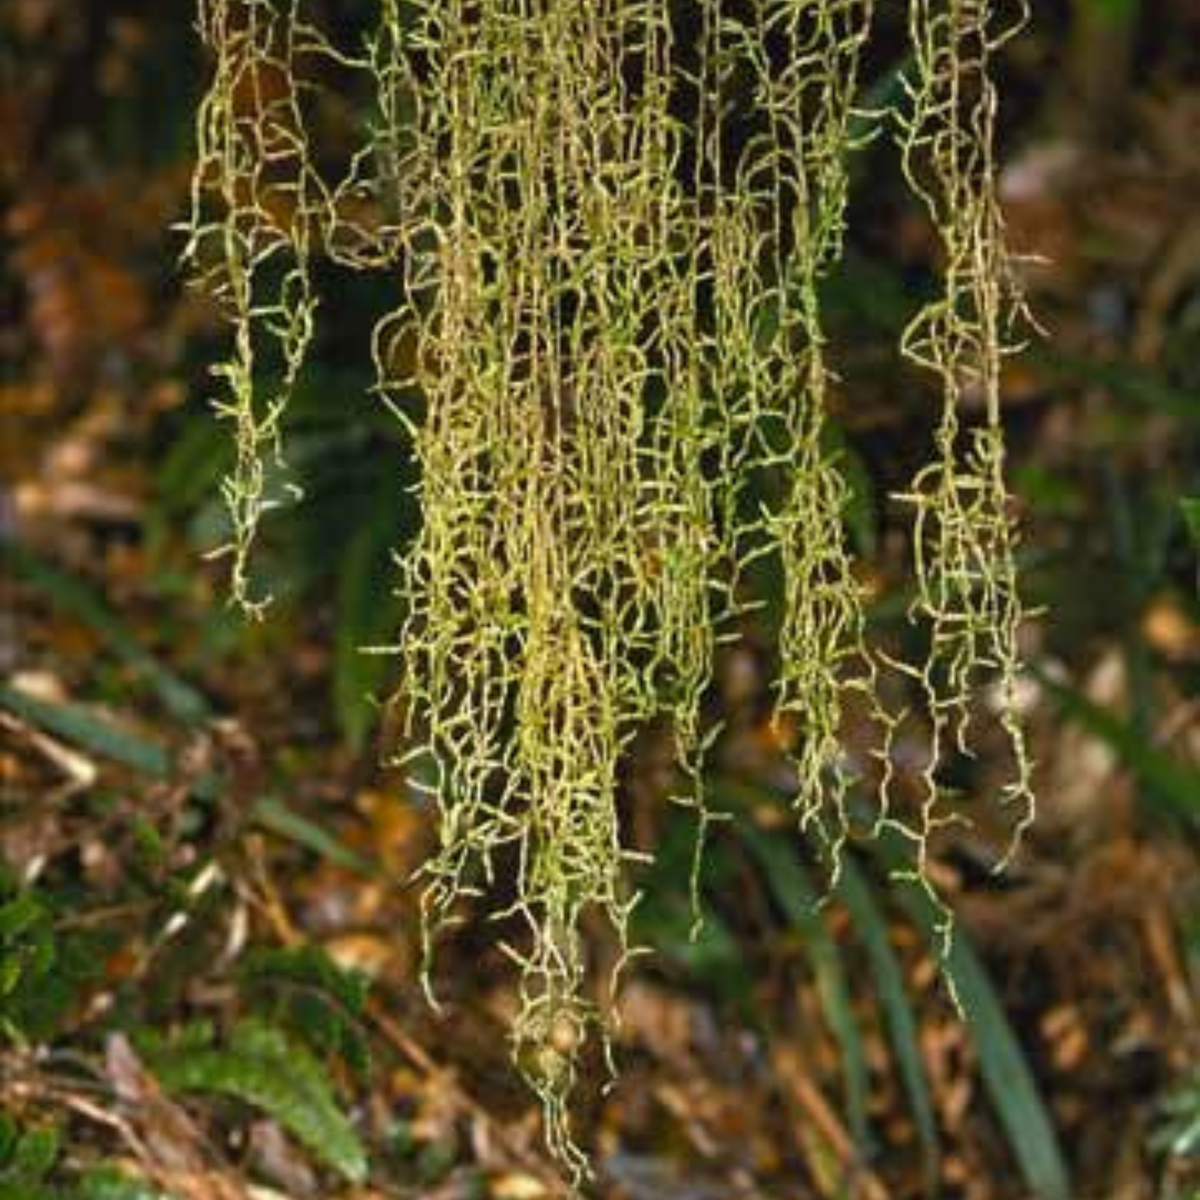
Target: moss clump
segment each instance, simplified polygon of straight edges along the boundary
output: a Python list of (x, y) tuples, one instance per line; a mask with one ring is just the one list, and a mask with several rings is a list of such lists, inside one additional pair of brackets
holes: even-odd
[[(703, 755), (716, 732), (701, 719), (717, 643), (737, 636), (750, 601), (743, 575), (758, 557), (774, 558), (783, 584), (776, 718), (794, 731), (798, 816), (835, 864), (847, 832), (843, 708), (855, 697), (881, 727), (885, 763), (901, 716), (884, 711), (875, 685), (891, 661), (865, 641), (863, 604), (842, 522), (849, 488), (828, 446), (826, 408), (831, 382), (819, 283), (841, 251), (861, 59), (872, 30), (872, 0), (705, 0), (685, 22), (668, 0), (380, 0), (378, 26), (357, 53), (332, 46), (303, 15), (301, 0), (201, 0), (199, 28), (215, 59), (211, 89), (201, 108), (189, 260), (228, 313), (235, 335), (217, 411), (236, 424), (238, 463), (228, 483), (235, 598), (254, 609), (245, 571), (287, 398), (311, 337), (315, 300), (308, 267), (316, 254), (394, 278), (398, 301), (372, 335), (379, 390), (410, 431), (421, 470), (422, 529), (402, 557), (402, 682), (410, 722), (404, 752), (440, 810), (440, 847), (425, 867), (428, 944), (468, 894), (500, 892), (521, 936), (505, 947), (520, 969), (521, 1008), (513, 1029), (515, 1058), (545, 1105), (549, 1143), (576, 1175), (587, 1167), (570, 1136), (567, 1104), (582, 1043), (608, 1023), (589, 993), (582, 918), (596, 909), (609, 919), (626, 962), (630, 896), (617, 814), (617, 770), (638, 730), (665, 719), (677, 737), (681, 802), (694, 808), (704, 840)], [(1017, 768), (1007, 798), (1027, 807), (1029, 767), (1011, 708), (1019, 611), (998, 405), (1003, 320), (1013, 306), (993, 189), (991, 56), (999, 43), (984, 0), (911, 0), (911, 35), (916, 61), (903, 137), (905, 172), (936, 223), (945, 254), (944, 295), (912, 321), (903, 350), (936, 374), (945, 400), (932, 461), (911, 483), (917, 593), (911, 615), (930, 629), (929, 660), (895, 666), (915, 678), (934, 730), (924, 804), (905, 814), (883, 789), (879, 819), (902, 827), (922, 848), (941, 819), (934, 773), (944, 751), (968, 748), (970, 694), (983, 677), (999, 678)], [(332, 181), (316, 169), (304, 101), (317, 79), (352, 74), (376, 95), (369, 134)], [(963, 415), (967, 393), (983, 396), (984, 421), (969, 426)]]

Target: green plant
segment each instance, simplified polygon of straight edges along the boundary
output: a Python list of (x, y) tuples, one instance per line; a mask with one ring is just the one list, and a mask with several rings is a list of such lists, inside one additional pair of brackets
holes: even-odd
[(60, 1131), (52, 1126), (22, 1126), (4, 1114), (0, 1114), (0, 1196), (7, 1200), (173, 1200), (146, 1181), (136, 1178), (120, 1167), (104, 1165), (90, 1167), (79, 1173), (72, 1172), (66, 1164)]
[[(578, 1176), (587, 1166), (570, 1135), (567, 1106), (582, 1042), (606, 1021), (586, 986), (585, 912), (603, 912), (628, 959), (629, 863), (643, 858), (623, 841), (617, 813), (618, 771), (637, 733), (656, 720), (672, 728), (680, 777), (675, 798), (697, 816), (693, 889), (708, 821), (702, 765), (718, 728), (704, 716), (715, 653), (760, 607), (778, 615), (775, 722), (797, 765), (796, 811), (836, 882), (854, 779), (841, 743), (845, 709), (861, 701), (880, 733), (877, 805), (865, 828), (900, 835), (917, 848), (911, 874), (933, 899), (925, 858), (931, 834), (952, 820), (939, 779), (945, 755), (970, 751), (976, 685), (996, 680), (1013, 766), (1005, 794), (1018, 834), (1032, 817), (1028, 761), (1013, 706), (1021, 615), (998, 401), (1009, 323), (1019, 315), (994, 192), (992, 60), (1013, 31), (984, 0), (911, 0), (901, 139), (904, 173), (941, 242), (942, 289), (908, 324), (901, 349), (934, 376), (943, 401), (931, 459), (907, 487), (916, 586), (909, 616), (926, 631), (925, 659), (908, 663), (868, 642), (863, 594), (844, 529), (851, 490), (827, 413), (833, 381), (821, 289), (843, 246), (851, 153), (863, 137), (860, 76), (874, 17), (872, 0), (758, 0), (734, 7), (708, 0), (683, 18), (667, 0), (617, 0), (594, 4), (383, 0), (358, 49), (333, 44), (299, 0), (199, 0), (199, 27), (214, 67), (201, 109), (187, 260), (234, 330), (215, 409), (237, 432), (226, 484), (233, 596), (256, 615), (266, 600), (249, 582), (249, 554), (264, 513), (288, 497), (281, 425), (314, 332), (317, 260), (391, 279), (395, 298), (371, 334), (377, 391), (395, 411), (419, 464), (420, 525), (402, 555), (398, 598), (400, 677), (410, 726), (399, 756), (440, 809), (440, 846), (424, 869), (427, 943), (460, 916), (460, 900), (511, 880), (509, 954), (521, 971), (513, 1054), (545, 1107), (549, 1144)], [(933, 731), (916, 803), (900, 798), (892, 749), (910, 714), (885, 707), (879, 680), (896, 670)], [(333, 75), (373, 104), (365, 135), (351, 150), (320, 121), (314, 97)], [(755, 594), (763, 562), (775, 594)]]
[(247, 1018), (233, 1027), (226, 1041), (215, 1045), (211, 1029), (195, 1028), (172, 1040), (157, 1040), (148, 1058), (156, 1077), (171, 1091), (219, 1094), (259, 1110), (277, 1120), (318, 1158), (351, 1181), (361, 1181), (367, 1173), (366, 1154), (357, 1135), (337, 1102), (322, 1064), (305, 1046), (264, 1021)]
[(257, 950), (248, 955), (240, 968), (248, 991), (258, 1010), (269, 1014), (272, 1024), (293, 1032), (324, 1058), (336, 1054), (358, 1077), (366, 1077), (370, 1068), (370, 1051), (363, 1027), (370, 981), (363, 974), (341, 969), (317, 946), (306, 945), (294, 948)]
[[(1072, 1193), (1065, 1159), (1027, 1057), (995, 986), (968, 934), (959, 927), (947, 932), (943, 907), (921, 882), (910, 838), (886, 828), (860, 853), (847, 853), (830, 899), (843, 905), (870, 967), (871, 980), (922, 1148), (927, 1194), (938, 1194), (938, 1133), (911, 1007), (891, 944), (883, 906), (894, 906), (944, 960), (944, 971), (978, 1055), (983, 1088), (998, 1116), (1016, 1163), (1034, 1195), (1065, 1200)], [(873, 1140), (866, 1113), (869, 1084), (859, 1018), (852, 1000), (846, 950), (835, 943), (819, 911), (818, 892), (789, 838), (759, 825), (755, 816), (787, 805), (787, 795), (762, 786), (748, 786), (721, 775), (713, 783), (714, 800), (732, 815), (735, 839), (744, 845), (777, 909), (800, 934), (821, 1004), (824, 1020), (839, 1047), (844, 1076), (843, 1101), (847, 1124), (861, 1153), (867, 1153)], [(710, 902), (719, 906), (718, 893), (711, 891)]]
[(54, 1193), (48, 1187), (48, 1178), (60, 1156), (60, 1136), (56, 1129), (46, 1126), (22, 1129), (6, 1115), (0, 1114), (0, 1194), (10, 1200), (53, 1200)]
[(135, 1177), (124, 1168), (104, 1165), (84, 1171), (72, 1192), (76, 1200), (175, 1200), (172, 1196), (162, 1192), (146, 1181)]
[(1192, 497), (1185, 497), (1180, 500), (1180, 507), (1190, 538), (1194, 544), (1200, 545), (1200, 498)]
[(1200, 1159), (1200, 1074), (1194, 1069), (1178, 1080), (1158, 1101), (1155, 1124), (1148, 1139), (1148, 1146), (1152, 1153), (1160, 1157), (1168, 1175), (1174, 1179), (1175, 1185), (1168, 1183), (1162, 1193), (1163, 1200), (1195, 1200)]
[(99, 952), (92, 940), (78, 934), (59, 932), (55, 927), (53, 901), (34, 888), (18, 888), (0, 877), (0, 1039), (21, 1044), (43, 1040), (56, 1031), (78, 999), (83, 986), (99, 972)]
[(1151, 1140), (1153, 1149), (1180, 1158), (1200, 1159), (1200, 1077), (1194, 1072), (1163, 1097), (1160, 1107), (1160, 1121)]

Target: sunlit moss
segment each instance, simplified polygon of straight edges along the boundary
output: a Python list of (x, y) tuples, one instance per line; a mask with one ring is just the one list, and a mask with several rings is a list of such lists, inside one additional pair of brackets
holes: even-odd
[(917, 473), (903, 499), (914, 508), (914, 558), (916, 593), (910, 614), (930, 628), (930, 648), (924, 664), (904, 668), (921, 682), (933, 735), (925, 773), (925, 800), (918, 822), (905, 826), (918, 846), (917, 880), (929, 888), (924, 859), (930, 832), (955, 818), (943, 811), (936, 775), (947, 750), (970, 753), (971, 697), (980, 680), (993, 678), (1002, 701), (1001, 723), (1009, 738), (1015, 770), (1001, 800), (1017, 809), (1017, 837), (1032, 818), (1031, 766), (1013, 704), (1020, 659), (1017, 637), (1022, 618), (1014, 555), (1016, 538), (1010, 498), (1004, 478), (1000, 391), (1003, 357), (1015, 348), (1005, 338), (1022, 313), (1022, 300), (1013, 286), (995, 188), (994, 133), (998, 95), (991, 74), (993, 56), (1019, 26), (999, 27), (987, 0), (911, 0), (908, 28), (916, 66), (907, 86), (912, 104), (903, 122), (904, 175), (927, 209), (941, 243), (942, 293), (916, 315), (904, 333), (902, 349), (909, 358), (935, 374), (943, 394), (932, 459)]
[[(238, 463), (228, 483), (236, 599), (253, 608), (245, 574), (285, 403), (310, 341), (315, 301), (308, 268), (318, 253), (349, 267), (389, 273), (399, 297), (371, 338), (379, 389), (410, 433), (420, 468), (421, 529), (401, 558), (401, 683), (409, 724), (402, 756), (440, 811), (440, 845), (424, 869), (427, 946), (469, 895), (497, 896), (520, 977), (513, 1057), (544, 1104), (549, 1144), (577, 1176), (588, 1166), (570, 1136), (568, 1102), (583, 1044), (609, 1022), (590, 985), (582, 920), (596, 910), (609, 920), (626, 963), (632, 895), (618, 810), (618, 770), (635, 735), (653, 720), (671, 725), (680, 768), (678, 796), (707, 828), (702, 761), (718, 727), (705, 713), (717, 644), (737, 637), (755, 598), (747, 570), (760, 557), (776, 563), (782, 588), (775, 712), (797, 766), (796, 812), (836, 872), (853, 775), (842, 747), (847, 701), (862, 701), (880, 731), (887, 778), (893, 717), (876, 696), (886, 657), (866, 643), (864, 607), (842, 520), (849, 491), (825, 428), (833, 379), (821, 310), (821, 281), (841, 253), (862, 58), (874, 17), (872, 0), (708, 0), (685, 22), (669, 0), (380, 0), (378, 27), (357, 53), (335, 48), (305, 20), (300, 0), (201, 0), (200, 29), (215, 62), (201, 117), (189, 258), (235, 329), (218, 412), (236, 422)], [(945, 398), (932, 461), (912, 481), (917, 619), (931, 630), (928, 662), (896, 665), (918, 682), (934, 732), (923, 803), (916, 814), (891, 807), (888, 786), (878, 810), (918, 842), (922, 880), (928, 835), (942, 818), (934, 775), (944, 752), (966, 749), (972, 691), (983, 678), (999, 678), (1017, 769), (1008, 794), (1027, 820), (1029, 767), (1012, 710), (1019, 615), (998, 403), (1003, 321), (1012, 306), (993, 182), (991, 57), (999, 42), (983, 0), (911, 0), (914, 62), (903, 141), (906, 174), (932, 215), (944, 248), (944, 295), (912, 321), (903, 350), (935, 373)], [(324, 72), (352, 73), (376, 95), (364, 144), (340, 151), (342, 178), (327, 181), (315, 170), (304, 99)]]
[(198, 29), (213, 58), (213, 79), (197, 113), (197, 152), (189, 240), (184, 253), (204, 289), (217, 300), (234, 329), (232, 354), (212, 370), (224, 386), (213, 402), (218, 416), (235, 424), (236, 465), (223, 486), (231, 524), (232, 586), (235, 599), (250, 611), (258, 611), (266, 600), (252, 594), (247, 574), (249, 553), (266, 500), (266, 475), (270, 461), (280, 459), (280, 419), (311, 340), (316, 299), (309, 279), (312, 191), (321, 187), (311, 168), (294, 67), (302, 32), (296, 7), (259, 0), (236, 4), (219, 0), (199, 0)]

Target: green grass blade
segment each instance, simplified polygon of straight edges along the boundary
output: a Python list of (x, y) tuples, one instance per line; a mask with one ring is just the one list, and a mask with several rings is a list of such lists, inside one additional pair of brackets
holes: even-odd
[[(172, 775), (172, 762), (169, 753), (158, 744), (106, 722), (80, 706), (58, 702), (49, 702), (8, 685), (0, 684), (0, 709), (5, 709), (21, 720), (51, 735), (91, 753), (155, 779), (166, 779)], [(222, 786), (216, 774), (205, 774), (191, 782), (191, 794), (200, 800), (213, 800)]]
[(1146, 798), (1174, 815), (1193, 819), (1200, 815), (1200, 773), (1162, 752), (1119, 717), (1098, 705), (1076, 690), (1054, 680), (1044, 673), (1035, 669), (1033, 674), (1058, 702), (1064, 715), (1084, 728), (1107, 745), (1122, 763), (1144, 783)]
[(103, 1165), (89, 1169), (79, 1180), (77, 1185), (77, 1200), (176, 1200), (171, 1195), (160, 1191), (149, 1182), (133, 1176), (124, 1165)]
[(1042, 369), (1057, 377), (1089, 383), (1105, 389), (1136, 406), (1161, 412), (1184, 421), (1194, 421), (1200, 418), (1200, 398), (1165, 381), (1161, 373), (1125, 360), (1100, 360), (1071, 355), (1056, 347), (1036, 342), (1025, 352), (1030, 360)]
[(376, 501), (349, 543), (339, 569), (335, 639), (334, 676), (335, 706), (343, 732), (354, 749), (361, 747), (374, 721), (374, 693), (383, 685), (394, 660), (368, 650), (392, 639), (399, 624), (397, 606), (391, 598), (395, 569), (390, 551), (400, 540), (393, 483), (389, 476), (376, 492)]
[[(1027, 1182), (1041, 1200), (1071, 1200), (1067, 1169), (1050, 1116), (1045, 1107), (1023, 1051), (1007, 1019), (1001, 1003), (982, 964), (964, 931), (955, 929), (948, 969), (957, 982), (958, 995), (979, 1054), (982, 1079)], [(933, 913), (928, 914), (926, 932), (933, 935)]]
[[(977, 1049), (983, 1083), (1028, 1186), (1040, 1200), (1070, 1200), (1072, 1194), (1066, 1165), (1052, 1122), (1038, 1090), (1032, 1071), (986, 970), (964, 930), (956, 926), (945, 968), (955, 985), (965, 1021)], [(896, 898), (937, 952), (941, 949), (943, 916), (919, 888), (900, 884)], [(911, 869), (909, 852), (897, 835), (885, 835), (871, 846), (892, 873)]]
[(917, 1038), (917, 1028), (899, 963), (889, 940), (886, 921), (865, 875), (852, 856), (845, 855), (836, 893), (846, 907), (867, 953), (903, 1086), (911, 1107), (922, 1152), (926, 1195), (933, 1196), (936, 1190), (940, 1157), (935, 1116)]
[(368, 877), (379, 875), (378, 868), (334, 837), (318, 825), (290, 809), (275, 797), (263, 797), (256, 801), (252, 810), (252, 816), (259, 825), (347, 869)]
[[(160, 745), (117, 728), (75, 705), (48, 702), (6, 685), (0, 684), (0, 707), (39, 729), (85, 750), (155, 779), (169, 778), (172, 768), (170, 756)], [(377, 868), (312, 822), (294, 812), (274, 797), (257, 800), (252, 811), (253, 817), (260, 825), (358, 873), (369, 876), (377, 874)], [(200, 800), (211, 800), (219, 793), (220, 781), (215, 775), (205, 775), (193, 784), (192, 793)]]
[(839, 950), (819, 915), (820, 897), (799, 860), (791, 839), (767, 834), (742, 821), (737, 824), (739, 834), (760, 865), (769, 890), (776, 903), (792, 922), (806, 943), (826, 1018), (840, 1048), (844, 1074), (847, 1122), (856, 1144), (864, 1154), (869, 1153), (871, 1139), (867, 1116), (869, 1082), (861, 1033), (852, 1007), (850, 991)]
[(1179, 503), (1189, 535), (1194, 545), (1200, 548), (1200, 497), (1186, 497), (1180, 499)]
[(81, 707), (71, 704), (47, 701), (10, 686), (0, 684), (0, 706), (27, 723), (90, 752), (155, 778), (167, 778), (170, 768), (170, 760), (166, 751), (157, 744), (127, 732), (97, 718)]

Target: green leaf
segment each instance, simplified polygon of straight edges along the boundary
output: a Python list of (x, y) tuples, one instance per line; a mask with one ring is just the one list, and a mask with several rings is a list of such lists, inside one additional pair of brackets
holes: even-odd
[(1200, 497), (1185, 497), (1180, 500), (1180, 505), (1189, 534), (1194, 544), (1200, 549)]
[(115, 727), (75, 705), (47, 701), (6, 685), (0, 685), (0, 707), (7, 709), (19, 718), (52, 734), (92, 752), (156, 778), (165, 778), (169, 772), (169, 756), (159, 745)]
[(0, 1110), (0, 1170), (3, 1170), (15, 1148), (19, 1135), (19, 1130), (14, 1118), (7, 1113)]
[(77, 1200), (174, 1200), (171, 1196), (161, 1192), (149, 1182), (138, 1178), (115, 1166), (105, 1165), (87, 1170), (80, 1178), (77, 1187)]
[[(742, 942), (717, 911), (706, 911), (700, 925), (689, 895), (694, 860), (696, 827), (684, 809), (672, 809), (673, 819), (668, 822), (644, 881), (640, 901), (633, 911), (635, 940), (653, 945), (661, 955), (677, 964), (689, 977), (704, 985), (721, 1003), (737, 1009), (748, 1022), (758, 1023), (749, 969)], [(705, 848), (703, 885), (708, 893), (724, 894), (737, 866), (724, 841), (715, 839)]]
[(1200, 1158), (1200, 1069), (1193, 1072), (1166, 1094), (1157, 1105), (1160, 1121), (1148, 1140), (1148, 1145), (1153, 1152), (1181, 1159)]
[(856, 549), (865, 557), (875, 554), (878, 542), (878, 501), (877, 490), (868, 465), (861, 455), (847, 439), (840, 426), (829, 420), (824, 429), (824, 440), (848, 487), (848, 494), (843, 512), (844, 521)]
[(12, 899), (0, 906), (0, 940), (15, 939), (45, 919), (46, 911), (32, 891), (22, 891)]
[(1030, 360), (1053, 375), (1096, 385), (1139, 407), (1159, 411), (1184, 421), (1195, 421), (1200, 415), (1200, 398), (1165, 381), (1162, 374), (1135, 363), (1122, 360), (1105, 361), (1083, 356), (1072, 356), (1051, 343), (1039, 342), (1030, 346), (1026, 352)]
[(1064, 714), (1108, 745), (1124, 765), (1135, 773), (1146, 786), (1145, 796), (1176, 816), (1194, 818), (1200, 814), (1200, 773), (1162, 752), (1124, 721), (1077, 691), (1051, 678), (1042, 671), (1031, 669), (1034, 675), (1058, 701)]
[(740, 835), (761, 865), (769, 890), (780, 908), (794, 924), (806, 943), (823, 1009), (841, 1051), (846, 1093), (847, 1121), (857, 1144), (865, 1154), (871, 1141), (867, 1117), (869, 1082), (861, 1035), (852, 1005), (850, 991), (839, 950), (820, 916), (820, 899), (800, 861), (791, 839), (764, 833), (743, 820), (736, 824)]
[(50, 1126), (28, 1129), (19, 1135), (0, 1171), (0, 1188), (11, 1182), (29, 1186), (40, 1182), (47, 1177), (57, 1161), (62, 1146), (58, 1130)]
[[(1039, 1200), (1070, 1200), (1071, 1191), (1068, 1172), (1050, 1119), (1020, 1045), (1009, 1024), (1000, 1001), (966, 934), (958, 929), (953, 937), (945, 971), (954, 982), (968, 1028), (978, 1051), (983, 1082), (1028, 1185)], [(937, 953), (941, 954), (945, 914), (922, 889), (907, 882), (896, 888), (897, 899)], [(899, 834), (885, 831), (867, 847), (892, 877), (912, 875), (911, 849)], [(784, 804), (778, 793), (767, 789), (748, 789), (723, 779), (718, 787), (743, 819), (737, 823), (744, 832), (748, 826), (747, 817), (761, 798)], [(812, 920), (812, 890), (805, 880), (782, 881), (786, 889), (797, 888), (787, 908)]]
[(44, 985), (53, 970), (57, 954), (48, 912), (31, 892), (22, 892), (0, 907), (0, 1030), (21, 1042), (29, 1035), (29, 1011), (46, 998)]
[[(77, 705), (46, 701), (15, 688), (0, 683), (0, 708), (6, 709), (22, 720), (83, 749), (157, 779), (169, 778), (171, 772), (171, 760), (165, 749), (156, 743), (117, 727)], [(209, 775), (194, 781), (192, 791), (199, 799), (213, 799), (221, 785), (216, 777)]]
[(854, 858), (847, 854), (843, 860), (836, 893), (846, 907), (867, 953), (902, 1081), (912, 1110), (922, 1151), (926, 1194), (932, 1196), (936, 1191), (940, 1158), (935, 1117), (917, 1038), (917, 1028), (899, 963), (889, 940), (886, 922), (866, 877)]
[(157, 474), (157, 491), (168, 509), (176, 514), (198, 506), (205, 498), (218, 491), (219, 481), (233, 467), (234, 451), (226, 430), (219, 421), (191, 419), (168, 449)]
[(267, 1114), (297, 1138), (315, 1156), (352, 1182), (362, 1182), (368, 1169), (365, 1151), (353, 1128), (336, 1103), (325, 1070), (307, 1049), (261, 1021), (247, 1020), (234, 1027), (227, 1048), (176, 1050), (150, 1062), (155, 1073), (166, 1089), (177, 1092), (209, 1092), (232, 1097)]
[(243, 974), (252, 979), (314, 987), (328, 994), (354, 1016), (365, 1014), (370, 988), (370, 978), (360, 971), (342, 969), (321, 947), (311, 944), (282, 948), (264, 948), (251, 951), (242, 964)]
[(378, 867), (342, 843), (314, 822), (290, 809), (275, 797), (263, 797), (256, 801), (252, 810), (252, 817), (258, 824), (276, 834), (286, 838), (339, 865), (368, 877), (379, 875)]
[(7, 1180), (0, 1173), (0, 1200), (63, 1200), (61, 1193), (51, 1190), (39, 1181), (13, 1180)]
[[(978, 1051), (983, 1081), (1028, 1184), (1042, 1200), (1069, 1200), (1072, 1194), (1065, 1163), (1052, 1123), (1022, 1049), (1010, 1025), (986, 971), (962, 929), (955, 931), (947, 967), (955, 981), (965, 1016)], [(936, 939), (932, 915), (923, 924), (926, 933)]]
[(1137, 18), (1141, 5), (1141, 0), (1087, 0), (1087, 5), (1102, 21), (1113, 24), (1132, 24)]
[(361, 1079), (367, 1077), (370, 1065), (369, 1045), (362, 1024), (370, 988), (370, 979), (361, 972), (341, 969), (320, 947), (310, 944), (293, 948), (263, 949), (250, 952), (242, 963), (242, 975), (252, 989), (276, 998), (273, 1013), (275, 1020), (283, 1022), (320, 1054), (338, 1054)]
[[(966, 1024), (978, 1053), (983, 1083), (1028, 1186), (1040, 1200), (1070, 1200), (1072, 1194), (1068, 1172), (1052, 1123), (1022, 1049), (984, 967), (964, 930), (955, 928), (944, 968), (954, 984)], [(919, 886), (901, 883), (895, 895), (938, 954), (942, 947), (944, 914)], [(912, 871), (910, 852), (898, 835), (885, 834), (870, 845), (894, 876)]]
[(82, 990), (99, 975), (104, 959), (104, 937), (93, 931), (55, 929), (55, 912), (37, 891), (23, 891), (0, 905), (0, 1035), (20, 1045), (47, 1041), (60, 1031), (60, 1024), (77, 1006)]

